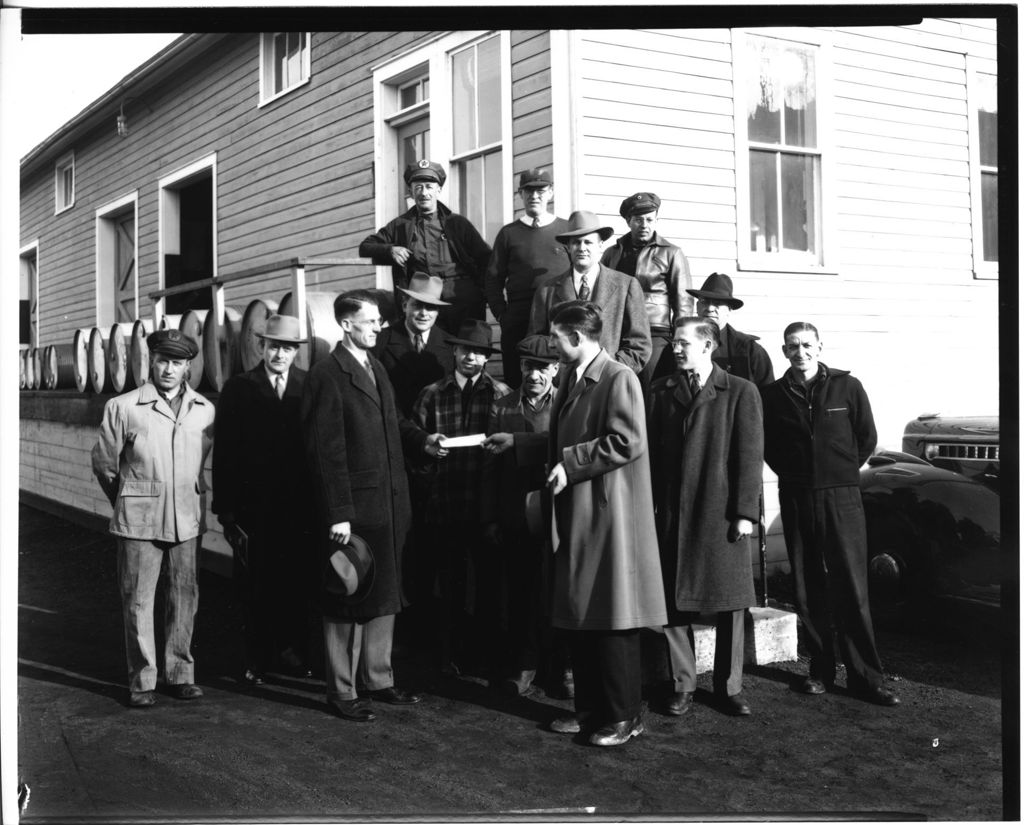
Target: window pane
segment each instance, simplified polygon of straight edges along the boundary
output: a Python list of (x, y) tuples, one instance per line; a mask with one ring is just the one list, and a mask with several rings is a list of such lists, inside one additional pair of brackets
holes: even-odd
[(797, 155), (782, 155), (781, 160), (782, 186), (782, 247), (786, 250), (816, 252), (817, 219), (816, 214), (816, 178), (817, 158)]
[(502, 191), (502, 153), (499, 151), (488, 154), (485, 158), (485, 220), (482, 231), (484, 238), (489, 241), (493, 240), (501, 227), (503, 198)]
[(459, 188), (459, 212), (465, 216), (474, 226), (479, 227), (483, 226), (484, 214), (484, 204), (483, 191), (484, 177), (483, 158), (478, 157), (460, 163)]
[(486, 145), (500, 140), (502, 127), (501, 114), (500, 65), (500, 39), (495, 36), (480, 44), (477, 48), (479, 132), (478, 146)]
[(282, 91), (284, 87), (284, 80), (286, 68), (286, 55), (287, 37), (286, 33), (280, 33), (274, 36), (274, 53), (273, 57), (274, 73), (274, 89), (275, 93)]
[(997, 174), (983, 173), (981, 178), (982, 184), (982, 199), (984, 260), (998, 262), (998, 178)]
[(816, 146), (816, 91), (814, 54), (806, 48), (791, 46), (785, 49), (780, 58), (781, 85), (784, 89), (785, 130), (784, 143), (791, 146), (812, 147)]
[(816, 146), (816, 88), (815, 51), (806, 47), (757, 38), (748, 41), (748, 52), (751, 56), (753, 68), (748, 81), (748, 139), (755, 142), (811, 147)]
[(400, 108), (404, 109), (418, 102), (419, 102), (419, 83), (402, 88), (400, 91)]
[(453, 151), (457, 154), (473, 149), (478, 145), (476, 141), (476, 72), (475, 49), (469, 48), (453, 56), (453, 78), (452, 101), (453, 123)]
[(771, 41), (753, 38), (748, 41), (747, 48), (752, 67), (748, 80), (747, 95), (748, 137), (750, 141), (776, 144), (781, 142), (781, 112), (778, 104), (780, 96), (774, 77), (773, 61), (778, 49)]
[(778, 200), (776, 166), (777, 153), (758, 151), (750, 151), (750, 250), (758, 252), (778, 252)]
[(983, 166), (998, 166), (998, 116), (996, 112), (988, 112), (981, 109), (979, 116), (980, 161)]

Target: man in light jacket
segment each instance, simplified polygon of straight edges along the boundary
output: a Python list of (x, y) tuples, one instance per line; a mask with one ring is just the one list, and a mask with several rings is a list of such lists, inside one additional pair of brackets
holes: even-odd
[(176, 329), (153, 332), (147, 340), (152, 360), (150, 383), (109, 400), (105, 407), (98, 440), (92, 452), (93, 471), (114, 509), (109, 531), (117, 537), (119, 582), (122, 600), (130, 694), (129, 707), (142, 708), (154, 706), (158, 668), (153, 619), (156, 590), (162, 566), (166, 563), (164, 677), (175, 698), (190, 700), (202, 697), (202, 690), (194, 682), (194, 661), (190, 649), (198, 597), (196, 576), (199, 536), (204, 530), (205, 486), (203, 468), (213, 440), (214, 405), (190, 388), (185, 380), (191, 359), (199, 353), (195, 340)]

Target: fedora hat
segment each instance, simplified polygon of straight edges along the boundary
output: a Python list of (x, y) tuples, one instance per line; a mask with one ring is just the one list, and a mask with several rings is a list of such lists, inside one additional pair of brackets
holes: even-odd
[(296, 316), (273, 314), (267, 318), (266, 325), (264, 331), (255, 333), (258, 338), (291, 343), (305, 343), (307, 339), (299, 336), (299, 320)]
[(445, 306), (450, 306), (451, 304), (442, 300), (443, 282), (442, 278), (424, 273), (414, 273), (411, 278), (407, 288), (397, 287), (401, 292), (422, 303), (440, 307)]
[(566, 243), (569, 239), (592, 233), (598, 233), (602, 241), (607, 240), (614, 232), (613, 227), (602, 226), (600, 220), (596, 214), (588, 211), (574, 211), (568, 220), (569, 228), (566, 232), (556, 236), (556, 240), (561, 243)]
[(372, 550), (364, 539), (352, 533), (347, 544), (337, 546), (326, 562), (325, 579), (324, 587), (327, 593), (337, 598), (341, 598), (346, 604), (355, 604), (365, 599), (373, 584), (375, 567)]
[(486, 321), (467, 319), (460, 324), (458, 336), (446, 338), (444, 342), (454, 345), (461, 345), (487, 351), (491, 354), (497, 354), (501, 352), (493, 346), (492, 329)]
[(743, 306), (743, 301), (733, 296), (733, 286), (732, 279), (727, 275), (716, 273), (708, 275), (700, 290), (686, 289), (687, 293), (699, 299), (704, 299), (726, 304), (732, 309), (738, 309)]

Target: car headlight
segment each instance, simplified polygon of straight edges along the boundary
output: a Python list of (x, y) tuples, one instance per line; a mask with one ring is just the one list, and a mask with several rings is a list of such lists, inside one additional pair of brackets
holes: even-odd
[(939, 449), (938, 445), (934, 444), (927, 444), (924, 449), (924, 459), (931, 460), (935, 458), (939, 455)]

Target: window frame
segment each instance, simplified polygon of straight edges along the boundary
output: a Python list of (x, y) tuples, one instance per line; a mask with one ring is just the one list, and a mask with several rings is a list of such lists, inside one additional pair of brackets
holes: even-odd
[[(20, 285), (21, 269), (23, 262), (30, 258), (34, 258), (35, 270), (30, 286), (29, 307), (29, 334), (31, 339), (28, 343), (30, 348), (39, 348), (41, 315), (40, 308), (40, 257), (39, 250), (40, 246), (39, 239), (35, 240), (19, 248), (19, 305), (21, 300), (20, 293)], [(35, 307), (34, 314), (32, 310), (33, 302)]]
[(300, 79), (278, 92), (273, 91), (273, 81), (276, 68), (274, 57), (273, 39), (283, 32), (261, 32), (259, 40), (259, 100), (258, 107), (260, 108), (308, 84), (311, 79), (311, 57), (312, 41), (311, 32), (301, 32), (305, 39), (305, 45), (300, 54), (301, 60)]
[(134, 272), (132, 276), (136, 318), (143, 317), (139, 291), (138, 252), (138, 189), (98, 208), (95, 213), (96, 271), (96, 315), (99, 325), (108, 327), (117, 322), (117, 273), (113, 271), (117, 242), (114, 224), (117, 219), (129, 213), (133, 216), (135, 228), (134, 239)]
[[(55, 197), (55, 216), (74, 207), (76, 192), (76, 181), (75, 158), (74, 152), (70, 152), (55, 163), (54, 191)], [(64, 173), (70, 169), (71, 183), (71, 192), (69, 201), (62, 204), (63, 181)]]
[[(837, 274), (838, 252), (836, 218), (838, 211), (834, 192), (836, 179), (834, 142), (833, 69), (831, 35), (827, 31), (781, 27), (732, 29), (735, 150), (736, 218), (737, 270), (744, 271)], [(747, 122), (746, 90), (748, 74), (752, 69), (747, 52), (748, 41), (755, 38), (775, 40), (813, 48), (815, 52), (816, 122), (817, 146), (806, 154), (820, 158), (818, 218), (821, 225), (821, 247), (815, 262), (809, 254), (793, 252), (760, 252), (749, 249), (750, 227), (750, 143)]]
[[(966, 91), (967, 97), (970, 192), (973, 276), (975, 280), (997, 280), (999, 276), (999, 261), (985, 261), (984, 256), (984, 221), (982, 199), (982, 167), (980, 155), (980, 129), (978, 121), (979, 105), (981, 101), (980, 76), (984, 75), (998, 80), (998, 72), (992, 70), (991, 64), (968, 54), (966, 60)], [(997, 181), (999, 174), (997, 165), (996, 169)]]

